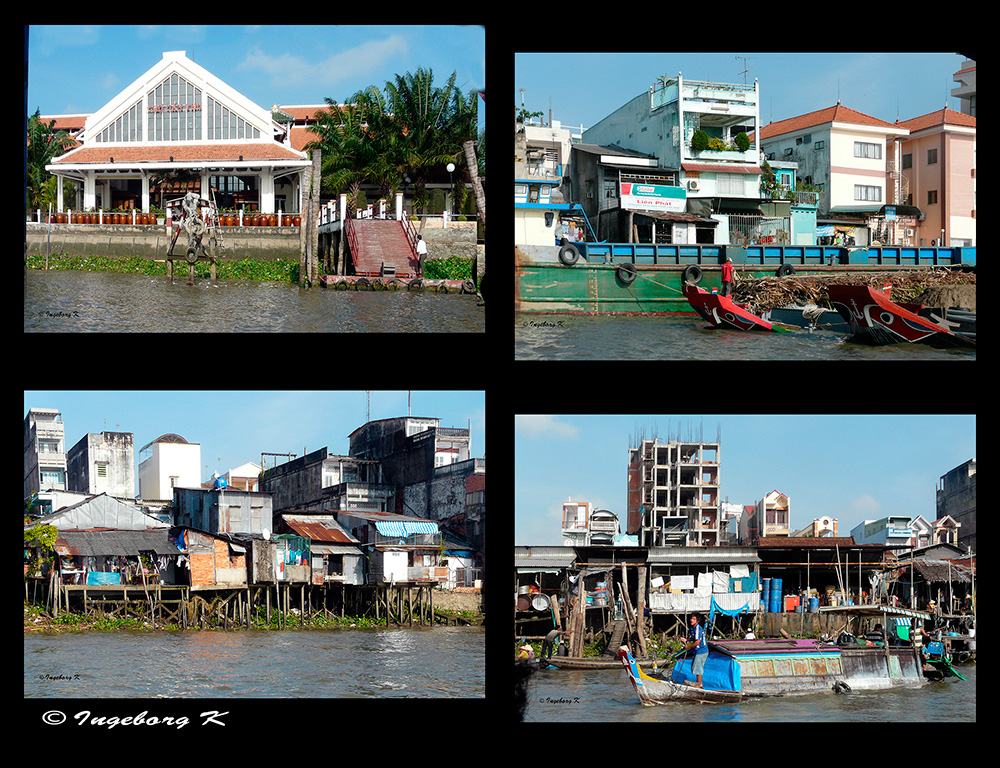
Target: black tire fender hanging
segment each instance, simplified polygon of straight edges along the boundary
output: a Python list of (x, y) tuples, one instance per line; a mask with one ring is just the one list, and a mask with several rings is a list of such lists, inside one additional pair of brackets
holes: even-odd
[(634, 264), (630, 263), (626, 263), (618, 266), (616, 272), (618, 279), (626, 286), (631, 285), (635, 280), (637, 276), (637, 270)]
[(579, 260), (580, 254), (577, 248), (569, 243), (560, 249), (558, 256), (560, 262), (566, 266), (573, 266)]
[(683, 276), (682, 274), (683, 281), (696, 285), (702, 281), (703, 273), (700, 267), (696, 265), (691, 265), (684, 269)]

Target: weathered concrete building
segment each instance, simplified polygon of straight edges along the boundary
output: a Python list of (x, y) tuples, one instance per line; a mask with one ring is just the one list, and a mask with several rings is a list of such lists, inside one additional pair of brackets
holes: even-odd
[(263, 472), (260, 486), (262, 491), (271, 493), (274, 511), (309, 509), (316, 512), (354, 509), (372, 511), (385, 511), (391, 503), (393, 487), (382, 482), (380, 462), (351, 456), (329, 455), (326, 447)]
[(272, 500), (270, 494), (229, 489), (174, 488), (174, 523), (179, 526), (186, 526), (210, 533), (240, 533), (259, 534), (272, 529)]
[(106, 493), (113, 497), (135, 499), (134, 438), (132, 433), (104, 431), (100, 433), (89, 433), (79, 440), (68, 452), (66, 457), (68, 490), (97, 494)]
[(963, 464), (951, 470), (940, 478), (936, 491), (936, 514), (938, 521), (949, 515), (960, 525), (958, 541), (958, 546), (964, 551), (971, 547), (972, 552), (976, 552), (976, 459), (973, 458)]
[(464, 511), (466, 477), (485, 470), (485, 460), (474, 460), (470, 458), (471, 438), (469, 429), (439, 427), (439, 418), (399, 417), (368, 422), (350, 434), (350, 455), (380, 462), (383, 482), (395, 487), (395, 513), (439, 520)]

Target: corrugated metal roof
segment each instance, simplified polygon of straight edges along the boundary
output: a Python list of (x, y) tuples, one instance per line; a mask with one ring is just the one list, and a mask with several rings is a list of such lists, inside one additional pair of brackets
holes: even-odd
[(322, 544), (310, 543), (310, 552), (313, 554), (341, 554), (339, 555), (350, 554), (359, 556), (363, 553), (357, 547), (345, 545)]
[(576, 550), (572, 547), (546, 546), (516, 546), (514, 554), (515, 560), (515, 568), (523, 570), (558, 568), (567, 568), (572, 566), (576, 557)]
[(928, 582), (949, 582), (971, 583), (971, 571), (969, 567), (944, 560), (939, 560), (920, 558), (913, 562), (914, 569)]
[(106, 556), (113, 555), (136, 556), (141, 552), (154, 552), (160, 555), (178, 555), (182, 552), (169, 541), (167, 529), (144, 531), (62, 531), (54, 547), (60, 555), (85, 556)]
[(61, 531), (66, 530), (81, 530), (104, 529), (143, 531), (156, 528), (169, 528), (168, 524), (144, 513), (136, 507), (109, 496), (106, 493), (90, 497), (47, 516), (42, 517), (36, 522), (52, 525)]
[(757, 555), (756, 548), (750, 547), (699, 547), (684, 546), (680, 547), (662, 547), (650, 548), (646, 562), (658, 564), (720, 564), (743, 563), (757, 563), (762, 562)]
[(302, 536), (316, 542), (327, 542), (341, 544), (359, 544), (360, 542), (344, 530), (332, 515), (293, 515), (285, 514), (281, 517), (291, 529)]

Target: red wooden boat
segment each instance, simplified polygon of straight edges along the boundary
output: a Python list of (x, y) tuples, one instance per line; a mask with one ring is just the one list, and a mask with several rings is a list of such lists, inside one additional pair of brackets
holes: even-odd
[(683, 289), (684, 295), (698, 314), (714, 327), (726, 327), (741, 330), (760, 330), (785, 332), (785, 330), (749, 312), (744, 305), (737, 304), (730, 298), (714, 292), (710, 293), (691, 284), (684, 284)]
[(922, 305), (893, 303), (888, 296), (889, 285), (884, 292), (867, 286), (851, 285), (828, 285), (828, 291), (831, 303), (851, 326), (855, 339), (876, 344), (919, 342), (942, 346), (975, 346), (975, 340), (955, 333), (917, 314)]

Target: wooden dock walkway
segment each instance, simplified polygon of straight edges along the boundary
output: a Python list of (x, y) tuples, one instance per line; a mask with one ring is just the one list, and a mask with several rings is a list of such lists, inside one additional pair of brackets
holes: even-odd
[(292, 614), (307, 619), (319, 615), (329, 618), (366, 617), (392, 625), (429, 625), (459, 621), (434, 608), (435, 581), (413, 581), (391, 584), (349, 585), (334, 583), (316, 585), (304, 583), (252, 584), (223, 587), (192, 588), (185, 585), (70, 585), (44, 579), (28, 579), (25, 588), (25, 601), (44, 604), (54, 617), (69, 612), (118, 618), (134, 618), (155, 626), (178, 625), (184, 628), (248, 628), (263, 621), (269, 627), (276, 618), (278, 628), (287, 627)]

